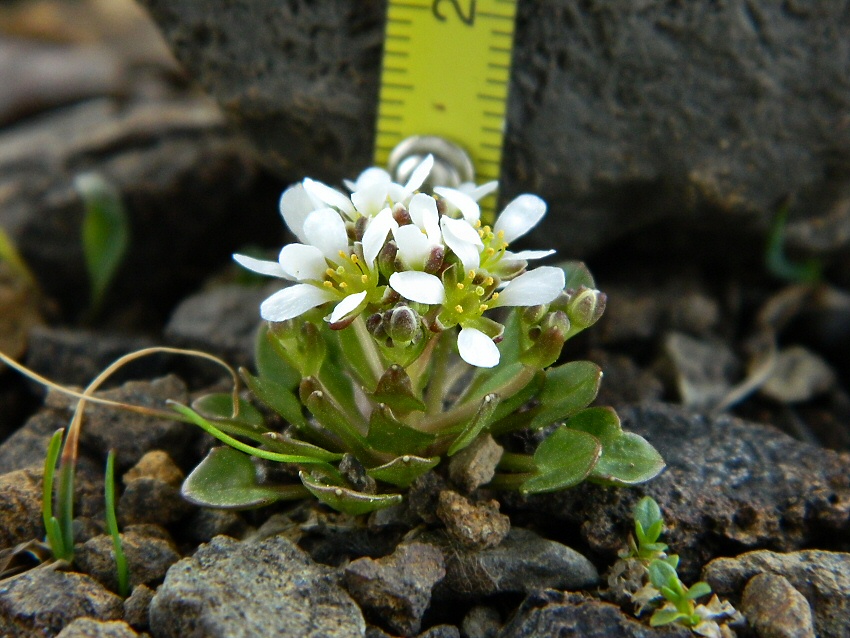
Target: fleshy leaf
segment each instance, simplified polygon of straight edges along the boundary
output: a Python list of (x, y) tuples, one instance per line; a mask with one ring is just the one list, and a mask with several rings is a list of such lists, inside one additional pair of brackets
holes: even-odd
[(292, 391), (268, 378), (255, 377), (243, 369), (239, 371), (243, 379), (253, 395), (290, 423), (300, 428), (307, 427), (307, 421), (303, 414), (303, 406)]
[(291, 390), (297, 387), (301, 379), (300, 373), (286, 361), (280, 350), (275, 337), (269, 333), (268, 324), (263, 324), (258, 331), (255, 347), (255, 362), (259, 378), (266, 382), (272, 382), (284, 388)]
[(75, 186), (84, 203), (85, 211), (82, 227), (83, 250), (90, 281), (93, 308), (99, 308), (107, 289), (124, 257), (130, 241), (130, 228), (129, 219), (117, 188), (102, 176), (95, 173), (88, 173), (76, 177)]
[(596, 437), (604, 446), (617, 440), (623, 433), (619, 417), (611, 407), (594, 407), (581, 410), (567, 421), (567, 426), (572, 429), (584, 431)]
[(424, 411), (427, 406), (415, 395), (410, 378), (402, 366), (394, 364), (387, 369), (378, 382), (375, 392), (371, 397), (377, 402), (387, 404), (395, 413), (403, 414), (415, 410)]
[(663, 519), (660, 508), (655, 500), (649, 496), (644, 496), (636, 505), (634, 511), (635, 524), (639, 523), (644, 531), (645, 538), (652, 542), (657, 540), (663, 527)]
[(577, 290), (582, 286), (592, 289), (596, 288), (595, 282), (591, 273), (584, 263), (580, 261), (569, 261), (558, 264), (564, 270), (565, 276), (565, 289)]
[(688, 590), (687, 595), (687, 599), (693, 600), (709, 594), (712, 592), (711, 587), (707, 582), (701, 581), (691, 586)]
[(379, 495), (357, 492), (348, 488), (323, 484), (317, 481), (302, 471), (300, 477), (305, 487), (321, 502), (340, 512), (352, 515), (360, 515), (398, 504), (402, 501), (402, 496), (398, 494), (383, 494)]
[(249, 456), (229, 447), (218, 447), (211, 450), (205, 458), (184, 481), (181, 491), (182, 495), (190, 502), (200, 506), (233, 509), (258, 507), (279, 501), (303, 498), (305, 494), (304, 489), (297, 485), (287, 486), (259, 485), (256, 468)]
[(654, 627), (660, 626), (676, 622), (677, 621), (688, 617), (686, 614), (675, 609), (664, 609), (655, 611), (650, 619), (650, 625)]
[(405, 489), (416, 479), (437, 465), (440, 461), (440, 457), (425, 458), (409, 455), (396, 458), (386, 464), (367, 470), (367, 475), (373, 478)]
[(525, 493), (539, 493), (555, 491), (576, 485), (589, 476), (600, 456), (602, 449), (601, 443), (592, 435), (561, 426), (538, 446), (533, 458), (537, 468), (537, 473), (522, 484), (520, 490)]
[(584, 361), (575, 361), (547, 370), (545, 384), (538, 398), (541, 404), (530, 424), (530, 429), (538, 429), (558, 421), (568, 418), (591, 403), (597, 395), (602, 375), (601, 369), (595, 363)]
[(662, 560), (653, 560), (650, 564), (647, 569), (652, 585), (658, 589), (671, 586), (669, 585), (678, 580), (678, 576), (674, 567)]
[(262, 413), (255, 407), (243, 399), (239, 398), (239, 414), (233, 419), (233, 404), (232, 395), (228, 393), (213, 393), (201, 397), (192, 402), (192, 408), (208, 418), (219, 420), (233, 421), (247, 425), (260, 432), (268, 431)]
[(469, 445), (492, 421), (500, 401), (499, 395), (491, 393), (484, 396), (478, 410), (470, 422), (455, 440), (450, 447), (448, 451), (448, 456), (452, 456), (456, 453)]
[(376, 406), (371, 415), (368, 434), (365, 441), (372, 448), (384, 452), (388, 452), (396, 454), (402, 454), (406, 452), (415, 452), (433, 443), (436, 437), (431, 434), (414, 429), (397, 420), (387, 405), (381, 403)]
[(591, 475), (592, 480), (620, 486), (633, 485), (647, 481), (658, 475), (664, 468), (665, 464), (660, 454), (642, 437), (632, 432), (624, 432), (616, 440), (608, 444), (603, 444), (603, 452)]

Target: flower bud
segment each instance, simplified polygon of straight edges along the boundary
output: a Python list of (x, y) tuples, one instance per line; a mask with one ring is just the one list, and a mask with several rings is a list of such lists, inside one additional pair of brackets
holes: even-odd
[(521, 354), (520, 361), (526, 365), (537, 367), (543, 369), (555, 363), (560, 355), (562, 349), (566, 339), (565, 334), (555, 327), (551, 327), (541, 332), (534, 344), (527, 350)]
[(568, 305), (567, 312), (570, 320), (575, 328), (582, 329), (589, 327), (595, 323), (602, 315), (605, 309), (607, 298), (605, 294), (597, 290), (590, 289), (582, 286), (571, 299)]
[(396, 203), (392, 210), (392, 215), (396, 222), (401, 226), (407, 225), (412, 223), (412, 220), (410, 216), (409, 212), (402, 203)]
[(546, 314), (540, 324), (541, 329), (545, 331), (551, 328), (556, 328), (562, 335), (566, 335), (570, 331), (571, 325), (570, 319), (565, 312), (559, 310), (557, 311)]
[(418, 313), (406, 305), (401, 305), (388, 311), (384, 316), (384, 324), (386, 332), (396, 345), (402, 345), (418, 339), (421, 335), (421, 319)]
[(326, 355), (326, 343), (316, 325), (311, 322), (304, 322), (301, 327), (299, 337), (298, 346), (299, 353), (304, 364), (302, 368), (302, 374), (307, 375), (316, 375), (321, 367)]
[(522, 312), (522, 320), (525, 324), (532, 325), (538, 324), (543, 318), (547, 310), (547, 305), (536, 305), (524, 308)]
[(443, 264), (445, 253), (444, 249), (440, 246), (434, 246), (431, 250), (430, 254), (425, 264), (424, 269), (425, 272), (431, 274), (437, 274), (441, 268)]
[(388, 278), (396, 271), (395, 266), (396, 259), (398, 252), (398, 248), (394, 241), (391, 240), (386, 242), (380, 251), (376, 259), (378, 268), (380, 272), (384, 277)]

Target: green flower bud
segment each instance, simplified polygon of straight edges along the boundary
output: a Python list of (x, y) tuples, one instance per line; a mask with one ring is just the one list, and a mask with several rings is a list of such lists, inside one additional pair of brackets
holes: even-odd
[(571, 299), (568, 305), (567, 313), (574, 328), (584, 329), (593, 325), (602, 315), (605, 309), (607, 298), (605, 294), (597, 290), (590, 289), (582, 286)]
[(395, 266), (398, 249), (394, 241), (391, 240), (386, 242), (380, 251), (376, 260), (379, 271), (384, 277), (389, 278), (396, 270)]
[(536, 305), (524, 308), (522, 312), (522, 320), (525, 324), (532, 325), (538, 324), (543, 318), (547, 310), (547, 305)]
[(520, 360), (524, 364), (542, 369), (546, 368), (556, 362), (560, 354), (566, 339), (565, 334), (556, 327), (549, 327), (540, 334), (532, 346), (521, 355)]
[(406, 344), (419, 339), (422, 333), (421, 323), (421, 319), (418, 313), (408, 306), (401, 305), (385, 313), (383, 321), (387, 334), (393, 341), (397, 345)]
[(541, 329), (545, 331), (551, 328), (557, 328), (564, 336), (570, 331), (571, 325), (570, 319), (566, 313), (560, 310), (559, 310), (546, 314), (540, 324)]

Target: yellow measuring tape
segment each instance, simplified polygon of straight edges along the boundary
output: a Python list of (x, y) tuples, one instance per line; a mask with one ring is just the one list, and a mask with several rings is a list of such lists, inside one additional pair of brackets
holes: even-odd
[(436, 135), (456, 144), (468, 153), (476, 170), (478, 181), (498, 179), (500, 167), (517, 0), (389, 0), (375, 144), (375, 164), (384, 167), (393, 148), (406, 138), (415, 135)]

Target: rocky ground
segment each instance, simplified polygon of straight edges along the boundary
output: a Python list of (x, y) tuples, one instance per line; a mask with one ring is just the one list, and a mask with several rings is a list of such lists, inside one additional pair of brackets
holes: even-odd
[[(415, 483), (404, 505), (357, 520), (309, 503), (238, 512), (199, 509), (180, 498), (180, 482), (213, 444), (209, 437), (184, 425), (93, 407), (87, 409), (77, 487), (77, 546), (72, 566), (43, 560), (42, 465), (51, 433), (68, 424), (74, 403), (4, 370), (0, 376), (0, 636), (419, 636), (423, 637), (688, 636), (681, 627), (653, 628), (608, 591), (608, 572), (627, 541), (635, 502), (649, 494), (660, 504), (669, 529), (664, 539), (681, 558), (679, 574), (687, 584), (703, 579), (747, 617), (733, 629), (741, 636), (850, 636), (850, 223), (847, 193), (847, 57), (837, 49), (850, 31), (846, 11), (805, 2), (708, 4), (520, 2), (519, 35), (518, 49), (506, 157), (506, 194), (535, 189), (551, 201), (544, 233), (556, 238), (561, 256), (585, 258), (610, 299), (604, 319), (568, 349), (567, 357), (595, 360), (606, 372), (597, 404), (615, 406), (627, 428), (649, 439), (667, 460), (664, 474), (633, 490), (589, 485), (532, 499), (493, 492), (440, 469)], [(83, 387), (118, 355), (154, 344), (201, 348), (238, 365), (251, 365), (258, 304), (269, 290), (243, 282), (228, 255), (250, 243), (270, 248), (284, 241), (275, 199), (300, 168), (329, 181), (356, 174), (367, 163), (380, 39), (381, 2), (282, 2), (283, 21), (239, 3), (146, 1), (183, 64), (177, 63), (146, 16), (127, 2), (38, 0), (0, 6), (0, 199), (0, 224), (20, 251), (35, 281), (0, 261), (0, 349), (58, 383)], [(99, 313), (92, 312), (80, 237), (84, 207), (73, 177), (94, 170), (116, 185), (131, 217), (131, 246)], [(130, 366), (105, 393), (111, 398), (162, 405), (170, 399), (184, 402), (220, 383), (216, 369), (159, 354)], [(108, 450), (115, 449), (119, 480), (118, 516), (131, 573), (132, 594), (120, 598), (103, 515), (103, 464)], [(787, 258), (766, 250), (772, 221), (783, 204), (788, 206)], [(807, 284), (788, 280), (806, 258), (818, 261), (822, 276)], [(203, 83), (225, 108), (201, 92), (188, 77)], [(275, 42), (288, 56), (272, 56), (266, 41)]]

